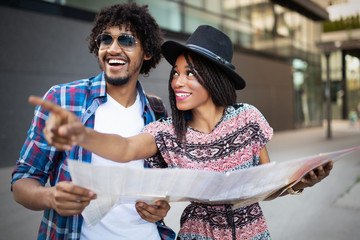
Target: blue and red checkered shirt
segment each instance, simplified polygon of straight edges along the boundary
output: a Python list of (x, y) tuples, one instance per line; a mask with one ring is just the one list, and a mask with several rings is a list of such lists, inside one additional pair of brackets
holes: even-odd
[[(67, 165), (67, 160), (70, 159), (85, 162), (91, 162), (91, 153), (79, 146), (73, 146), (72, 151), (59, 151), (54, 147), (48, 145), (42, 132), (49, 115), (49, 112), (38, 106), (35, 110), (35, 114), (25, 142), (21, 151), (19, 159), (13, 172), (12, 184), (16, 181), (23, 178), (30, 178), (38, 180), (41, 184), (45, 185), (48, 181), (51, 186), (55, 186), (58, 182), (71, 180)], [(97, 76), (61, 85), (54, 86), (45, 94), (44, 99), (51, 101), (72, 112), (79, 117), (85, 126), (92, 128), (94, 127), (95, 111), (101, 104), (107, 102), (106, 87), (106, 83), (102, 73)], [(79, 239), (80, 237), (83, 220), (82, 215), (66, 216), (61, 216), (54, 209), (44, 210), (44, 215), (40, 225), (38, 239)], [(142, 115), (145, 125), (155, 120), (155, 116), (146, 97), (140, 82), (138, 82), (137, 87), (144, 110)], [(175, 239), (175, 233), (170, 229), (157, 222), (160, 236), (164, 239)], [(164, 117), (168, 114), (165, 112)]]

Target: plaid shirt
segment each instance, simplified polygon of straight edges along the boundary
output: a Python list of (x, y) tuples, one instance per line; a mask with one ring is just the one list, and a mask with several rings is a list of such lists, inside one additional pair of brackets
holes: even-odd
[[(30, 178), (38, 180), (41, 184), (45, 185), (49, 179), (50, 186), (55, 186), (58, 182), (71, 180), (67, 165), (67, 159), (77, 160), (84, 162), (91, 162), (91, 153), (79, 146), (73, 146), (72, 151), (59, 151), (54, 147), (48, 145), (42, 132), (45, 122), (48, 118), (49, 112), (40, 107), (36, 107), (34, 117), (25, 142), (20, 154), (20, 157), (13, 172), (12, 184), (16, 181), (23, 178)], [(106, 83), (102, 73), (100, 75), (66, 84), (54, 86), (45, 94), (44, 99), (51, 101), (72, 112), (79, 117), (85, 126), (92, 128), (94, 127), (95, 111), (101, 104), (107, 102), (106, 87)], [(82, 215), (76, 215), (68, 217), (59, 215), (54, 209), (44, 210), (44, 215), (40, 225), (38, 239), (80, 239), (81, 231), (83, 220)], [(142, 115), (145, 125), (155, 120), (155, 116), (153, 111), (150, 106), (140, 82), (138, 82), (137, 87), (144, 110)], [(170, 240), (175, 238), (175, 232), (159, 223), (157, 223), (160, 236), (164, 239)]]

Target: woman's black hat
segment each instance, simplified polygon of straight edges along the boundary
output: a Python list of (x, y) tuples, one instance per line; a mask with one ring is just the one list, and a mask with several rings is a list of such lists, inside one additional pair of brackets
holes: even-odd
[(185, 45), (174, 41), (166, 41), (162, 46), (162, 52), (166, 60), (172, 65), (174, 65), (178, 56), (185, 51), (190, 51), (200, 55), (211, 61), (221, 68), (228, 75), (230, 80), (234, 84), (235, 89), (239, 90), (244, 88), (246, 84), (244, 79), (240, 75), (235, 72), (235, 67), (231, 63), (232, 58), (233, 54), (233, 46), (231, 41), (227, 35), (215, 28), (211, 26), (205, 25), (200, 25), (186, 41)]

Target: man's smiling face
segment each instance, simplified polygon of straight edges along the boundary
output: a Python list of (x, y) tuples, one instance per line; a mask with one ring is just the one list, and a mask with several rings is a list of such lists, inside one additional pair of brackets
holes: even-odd
[[(133, 34), (130, 30), (126, 30), (125, 27), (120, 26), (113, 26), (105, 29), (101, 34), (106, 34), (112, 36), (113, 40), (110, 44), (104, 46), (100, 45), (98, 55), (99, 63), (101, 68), (105, 74), (105, 78), (108, 83), (112, 85), (120, 86), (130, 81), (137, 81), (138, 77), (143, 61), (150, 58), (146, 57), (139, 41)], [(118, 37), (122, 35), (128, 35), (133, 36), (136, 42), (135, 44), (129, 47), (121, 46), (118, 41)]]

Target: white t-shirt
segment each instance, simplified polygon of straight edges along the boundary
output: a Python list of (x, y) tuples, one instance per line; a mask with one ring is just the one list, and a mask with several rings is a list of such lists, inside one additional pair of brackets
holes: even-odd
[[(81, 232), (81, 240), (97, 240), (102, 239), (107, 240), (116, 239), (137, 240), (141, 239), (152, 240), (161, 240), (155, 223), (151, 223), (141, 218), (135, 208), (135, 202), (132, 204), (116, 204), (98, 224), (94, 228), (90, 229), (84, 220)], [(136, 135), (140, 133), (144, 126), (144, 120), (142, 116), (143, 111), (139, 94), (137, 94), (135, 103), (127, 109), (117, 102), (108, 94), (107, 97), (107, 102), (99, 106), (95, 113), (95, 122), (94, 129), (99, 132), (106, 133), (118, 134), (124, 137), (128, 137)], [(105, 159), (93, 153), (91, 164), (97, 165), (116, 166), (125, 165), (129, 167), (139, 168), (143, 168), (144, 160), (137, 160), (126, 163), (119, 163)]]

